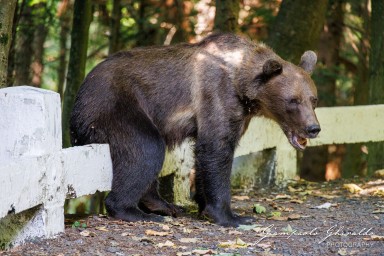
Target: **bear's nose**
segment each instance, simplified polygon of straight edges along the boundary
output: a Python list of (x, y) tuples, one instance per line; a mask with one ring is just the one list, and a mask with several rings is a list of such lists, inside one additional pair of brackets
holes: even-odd
[(319, 125), (310, 125), (312, 126), (308, 126), (306, 129), (307, 134), (311, 137), (309, 138), (315, 138), (321, 130), (321, 129)]

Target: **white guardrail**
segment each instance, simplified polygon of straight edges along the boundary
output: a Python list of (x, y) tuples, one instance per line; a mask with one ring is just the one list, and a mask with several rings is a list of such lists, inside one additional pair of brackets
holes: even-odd
[[(38, 237), (48, 238), (64, 231), (64, 202), (66, 198), (72, 198), (94, 193), (93, 192), (110, 190), (112, 179), (112, 167), (108, 145), (92, 145), (62, 149), (61, 130), (61, 105), (59, 95), (54, 92), (26, 86), (4, 88), (0, 90), (0, 248), (14, 246)], [(384, 105), (369, 106), (321, 108), (316, 110), (322, 129), (319, 138), (310, 141), (309, 146), (339, 143), (352, 143), (374, 141), (384, 141)], [(276, 162), (275, 179), (277, 183), (295, 177), (297, 172), (297, 153), (290, 145), (278, 126), (270, 120), (254, 117), (236, 152), (237, 157), (270, 148), (276, 148)], [(186, 142), (171, 152), (167, 153), (161, 176), (174, 174), (174, 194), (176, 203), (188, 202), (190, 193), (189, 174), (193, 166), (193, 156), (190, 145)]]

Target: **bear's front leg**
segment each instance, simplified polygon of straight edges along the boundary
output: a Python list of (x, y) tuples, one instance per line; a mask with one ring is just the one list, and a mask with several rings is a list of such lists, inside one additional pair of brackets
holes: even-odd
[(196, 194), (195, 199), (199, 206), (199, 211), (201, 215), (210, 218), (216, 223), (223, 226), (232, 226), (236, 227), (240, 224), (246, 224), (254, 219), (251, 217), (243, 217), (235, 215), (232, 211), (230, 205), (231, 198), (230, 189), (230, 182), (231, 170), (235, 147), (237, 140), (232, 138), (230, 133), (229, 135), (221, 137), (198, 136), (195, 146), (196, 168)]

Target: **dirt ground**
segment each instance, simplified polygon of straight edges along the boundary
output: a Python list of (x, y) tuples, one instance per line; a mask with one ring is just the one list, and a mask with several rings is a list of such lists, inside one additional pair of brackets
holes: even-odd
[(296, 182), (284, 189), (241, 191), (234, 191), (232, 205), (236, 213), (244, 215), (253, 215), (257, 220), (251, 225), (234, 228), (224, 228), (197, 218), (195, 206), (187, 207), (185, 216), (177, 218), (168, 218), (162, 223), (128, 223), (110, 219), (105, 216), (91, 216), (76, 221), (72, 219), (67, 220), (65, 233), (54, 239), (37, 241), (0, 253), (0, 255), (163, 255), (371, 255), (384, 255), (384, 180), (345, 180), (343, 181), (322, 183)]

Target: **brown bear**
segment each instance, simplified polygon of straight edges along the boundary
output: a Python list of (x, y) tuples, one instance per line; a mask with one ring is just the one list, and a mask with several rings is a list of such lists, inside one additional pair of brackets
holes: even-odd
[(196, 193), (195, 198), (201, 214), (224, 226), (234, 226), (248, 222), (252, 218), (239, 216), (233, 213), (230, 207), (230, 174), (235, 149), (251, 118), (255, 116), (264, 116), (275, 120), (281, 127), (292, 146), (300, 150), (304, 149), (308, 138), (315, 138), (321, 129), (314, 112), (317, 101), (317, 93), (314, 83), (310, 77), (316, 62), (315, 52), (305, 52), (298, 66), (283, 60), (264, 44), (255, 43), (243, 37), (231, 34), (212, 34), (198, 43), (144, 48), (139, 48), (113, 55), (95, 67), (87, 76), (79, 90), (71, 118), (71, 136), (73, 145), (81, 145), (93, 143), (108, 143), (110, 147), (114, 173), (112, 188), (106, 200), (106, 208), (111, 216), (127, 221), (159, 221), (163, 218), (152, 213), (164, 215), (176, 215), (178, 208), (166, 202), (159, 196), (157, 188), (157, 176), (162, 168), (166, 147), (172, 148), (187, 138), (193, 138), (194, 144), (196, 179)]

